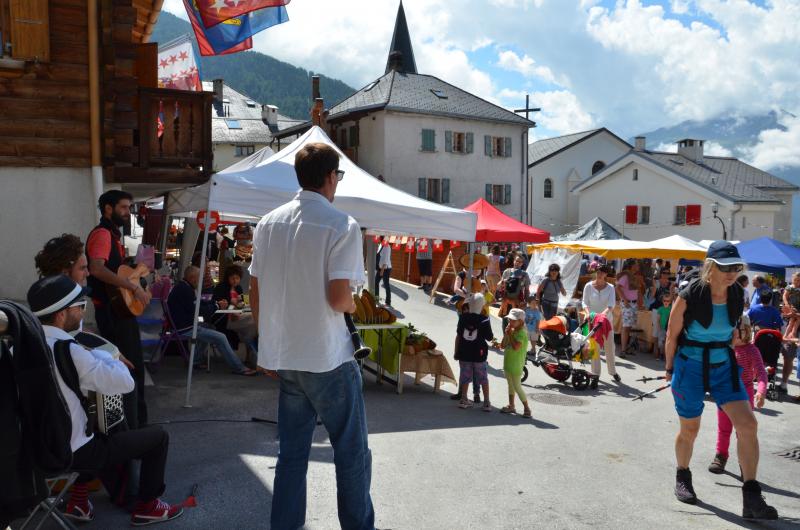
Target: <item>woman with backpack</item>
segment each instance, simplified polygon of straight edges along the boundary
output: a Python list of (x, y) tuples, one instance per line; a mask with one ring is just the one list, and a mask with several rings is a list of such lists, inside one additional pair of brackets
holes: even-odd
[(735, 328), (741, 317), (744, 303), (741, 286), (735, 281), (745, 266), (737, 248), (728, 241), (716, 241), (709, 246), (700, 277), (692, 280), (680, 293), (670, 313), (666, 343), (666, 372), (664, 378), (671, 386), (680, 426), (675, 445), (677, 465), (675, 495), (681, 503), (697, 504), (689, 466), (695, 440), (699, 431), (706, 392), (710, 393), (716, 403), (730, 419), (737, 434), (741, 472), (743, 503), (742, 516), (746, 519), (778, 519), (777, 509), (766, 504), (756, 477), (759, 455), (757, 424), (742, 378), (742, 368), (738, 366), (732, 343)]
[(560, 266), (555, 263), (550, 263), (548, 270), (548, 274), (539, 285), (536, 295), (540, 302), (540, 305), (545, 321), (555, 316), (558, 310), (559, 295), (566, 296), (567, 294), (562, 282), (560, 272)]
[(510, 309), (517, 308), (525, 308), (530, 281), (528, 274), (523, 268), (524, 262), (522, 256), (518, 255), (513, 260), (513, 268), (507, 269), (503, 272), (500, 284), (500, 289), (503, 293), (503, 300), (499, 314), (500, 317), (504, 317), (509, 313)]

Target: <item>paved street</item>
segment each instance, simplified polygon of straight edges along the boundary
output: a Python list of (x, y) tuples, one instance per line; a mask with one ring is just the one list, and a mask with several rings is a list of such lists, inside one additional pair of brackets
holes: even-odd
[[(552, 380), (537, 368), (525, 384), (532, 401), (534, 421), (498, 413), (506, 398), (501, 355), (492, 352), (489, 360), (493, 413), (460, 409), (448, 397), (455, 387), (445, 384), (440, 395), (432, 393), (432, 377), (416, 387), (408, 375), (404, 395), (397, 395), (389, 385), (376, 386), (373, 375), (367, 374), (365, 392), (373, 457), (373, 495), (379, 528), (404, 529), (508, 528), (797, 528), (800, 523), (800, 463), (775, 454), (800, 445), (800, 404), (768, 402), (767, 409), (759, 414), (761, 447), (761, 479), (769, 502), (777, 507), (783, 519), (774, 523), (748, 526), (738, 516), (742, 506), (739, 482), (733, 475), (710, 475), (705, 469), (713, 456), (716, 427), (715, 407), (707, 406), (693, 466), (696, 491), (703, 502), (695, 507), (680, 504), (673, 498), (674, 468), (672, 447), (677, 422), (668, 393), (640, 402), (630, 402), (638, 391), (655, 388), (655, 383), (634, 383), (642, 375), (656, 375), (656, 363), (646, 354), (618, 362), (623, 384), (612, 384), (604, 374), (598, 391), (577, 392)], [(229, 375), (222, 361), (215, 362), (212, 373), (195, 373), (193, 409), (183, 409), (185, 375), (180, 360), (170, 357), (153, 377), (157, 386), (148, 388), (153, 421), (174, 422), (164, 425), (172, 437), (165, 499), (178, 502), (198, 483), (198, 507), (189, 510), (168, 528), (267, 528), (277, 450), (276, 429), (272, 424), (250, 422), (251, 417), (276, 418), (277, 383), (266, 377), (246, 378)], [(308, 529), (337, 528), (334, 468), (325, 430), (317, 430), (308, 475)], [(430, 335), (451, 359), (456, 317), (448, 308), (429, 304), (420, 290), (394, 282), (393, 302), (405, 319)], [(128, 518), (96, 495), (97, 528), (124, 527)], [(500, 320), (492, 319), (495, 333), (500, 333)], [(798, 385), (793, 382), (789, 393), (798, 395)], [(728, 468), (738, 469), (734, 457)]]

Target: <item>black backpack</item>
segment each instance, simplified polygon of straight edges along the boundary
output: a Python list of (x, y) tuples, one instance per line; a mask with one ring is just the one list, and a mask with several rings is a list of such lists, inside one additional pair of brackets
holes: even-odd
[(513, 272), (510, 276), (506, 281), (506, 293), (510, 295), (515, 295), (519, 293), (520, 287), (520, 277)]

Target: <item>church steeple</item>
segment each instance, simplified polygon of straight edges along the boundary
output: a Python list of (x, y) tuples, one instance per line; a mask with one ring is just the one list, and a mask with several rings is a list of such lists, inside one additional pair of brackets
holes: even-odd
[(408, 27), (403, 7), (402, 0), (401, 1), (398, 10), (394, 31), (387, 61), (385, 73), (395, 70), (400, 73), (417, 73), (416, 65)]

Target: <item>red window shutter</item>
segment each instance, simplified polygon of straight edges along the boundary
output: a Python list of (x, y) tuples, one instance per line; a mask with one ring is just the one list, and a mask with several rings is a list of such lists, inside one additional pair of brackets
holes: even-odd
[(638, 219), (638, 205), (627, 205), (625, 208), (625, 224), (636, 224)]
[(686, 205), (686, 225), (701, 225), (701, 205)]

